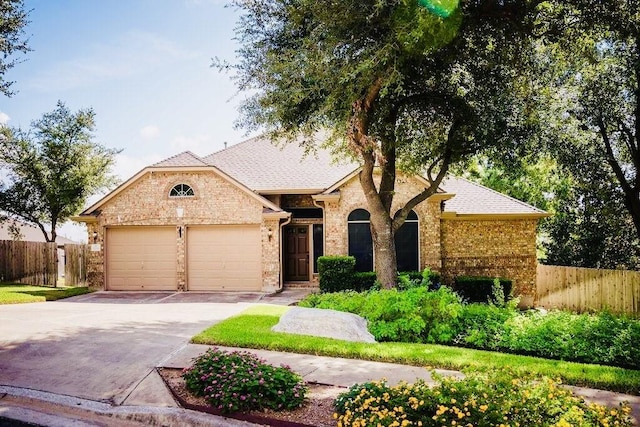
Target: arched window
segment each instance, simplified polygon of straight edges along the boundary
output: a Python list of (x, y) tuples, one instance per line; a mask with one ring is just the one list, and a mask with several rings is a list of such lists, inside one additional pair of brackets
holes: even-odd
[(408, 215), (403, 225), (395, 232), (395, 240), (397, 263), (398, 271), (419, 271), (419, 247), (418, 218), (415, 212), (411, 211)]
[(373, 271), (373, 247), (370, 226), (370, 216), (369, 212), (363, 209), (356, 209), (349, 214), (348, 219), (348, 251), (349, 255), (354, 256), (356, 260), (356, 271)]
[(170, 192), (169, 197), (175, 198), (180, 197), (192, 197), (195, 195), (193, 189), (189, 185), (185, 184), (178, 184), (172, 188)]

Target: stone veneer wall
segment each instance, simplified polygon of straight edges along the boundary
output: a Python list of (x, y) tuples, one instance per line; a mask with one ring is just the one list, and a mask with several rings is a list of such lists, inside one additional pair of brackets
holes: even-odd
[[(101, 245), (100, 251), (90, 253), (88, 272), (88, 279), (91, 287), (104, 289), (104, 239), (107, 227), (114, 226), (171, 225), (175, 226), (178, 251), (176, 255), (178, 278), (177, 289), (184, 290), (186, 286), (185, 231), (188, 225), (249, 224), (261, 224), (263, 267), (263, 290), (276, 290), (279, 286), (279, 254), (280, 228), (277, 220), (263, 219), (263, 207), (261, 203), (232, 184), (212, 172), (170, 172), (154, 171), (147, 173), (103, 205), (97, 218), (98, 223), (88, 223), (88, 240), (90, 244), (97, 243)], [(195, 197), (183, 198), (168, 198), (171, 187), (182, 183), (188, 184), (194, 189)], [(183, 217), (177, 217), (177, 208), (183, 208)], [(182, 238), (178, 232), (178, 227), (182, 227)], [(93, 238), (93, 231), (97, 232), (97, 239)]]
[(452, 283), (455, 278), (460, 275), (487, 276), (497, 276), (512, 279), (514, 284), (514, 295), (520, 295), (524, 305), (531, 305), (535, 297), (536, 287), (536, 231), (537, 219), (505, 220), (454, 220), (444, 219), (441, 226), (442, 242), (442, 275), (445, 283)]
[[(325, 255), (344, 255), (348, 253), (348, 239), (347, 218), (352, 211), (360, 208), (368, 210), (367, 203), (358, 177), (356, 176), (340, 187), (340, 202), (325, 202)], [(419, 204), (414, 210), (418, 216), (419, 226), (420, 268), (429, 267), (436, 270), (441, 269), (440, 219), (440, 201), (430, 199)], [(424, 189), (424, 184), (414, 178), (398, 174), (392, 212), (393, 214), (409, 200)], [(381, 178), (377, 175), (377, 183)]]

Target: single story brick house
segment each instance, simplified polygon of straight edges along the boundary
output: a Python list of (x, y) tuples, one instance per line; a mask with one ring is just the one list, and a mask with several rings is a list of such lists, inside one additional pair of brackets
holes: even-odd
[[(373, 258), (367, 206), (358, 178), (359, 166), (349, 162), (335, 163), (327, 151), (319, 150), (306, 156), (303, 148), (295, 143), (276, 148), (268, 139), (256, 137), (203, 158), (187, 151), (145, 168), (73, 219), (87, 224), (92, 250), (88, 270), (91, 287), (109, 290), (234, 291), (277, 291), (288, 283), (312, 283), (317, 280), (317, 257), (324, 255), (355, 255), (358, 270), (372, 270)], [(535, 293), (536, 255), (536, 224), (546, 213), (522, 202), (461, 178), (449, 177), (442, 184), (438, 192), (416, 207), (396, 236), (399, 270), (419, 270), (428, 267), (441, 272), (446, 282), (462, 274), (510, 277), (518, 294), (532, 299)], [(429, 184), (420, 176), (398, 175), (394, 210)]]

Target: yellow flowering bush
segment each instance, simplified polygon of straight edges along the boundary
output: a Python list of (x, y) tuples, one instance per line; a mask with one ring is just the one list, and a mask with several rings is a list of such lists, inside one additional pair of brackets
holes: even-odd
[(335, 416), (338, 427), (397, 426), (441, 426), (500, 427), (504, 426), (579, 427), (606, 427), (611, 426), (628, 427), (632, 426), (629, 407), (625, 405), (612, 409), (601, 405), (589, 404), (550, 378), (516, 378), (507, 370), (487, 373), (467, 373), (465, 378), (443, 377), (433, 374), (437, 384), (431, 387), (421, 380), (413, 384), (403, 383), (390, 387), (384, 380), (355, 385), (335, 400)]

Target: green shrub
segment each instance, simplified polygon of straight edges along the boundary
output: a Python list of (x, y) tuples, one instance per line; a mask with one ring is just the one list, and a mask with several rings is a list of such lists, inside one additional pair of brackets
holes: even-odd
[(564, 311), (543, 312), (539, 311), (531, 311), (505, 321), (505, 333), (501, 339), (500, 348), (514, 353), (535, 355), (549, 358), (603, 364), (635, 369), (640, 369), (640, 321), (623, 317), (617, 317), (607, 312), (596, 314), (575, 314)]
[[(459, 276), (455, 278), (455, 284), (454, 288), (461, 296), (466, 301), (472, 303), (499, 303), (494, 296), (496, 293), (494, 290), (494, 278), (490, 277), (474, 276)], [(508, 279), (498, 278), (503, 291), (502, 297), (498, 296), (499, 299), (506, 300), (510, 297), (512, 289), (512, 281)]]
[(426, 287), (430, 289), (438, 289), (441, 285), (441, 277), (440, 273), (433, 271), (428, 267), (423, 270), (422, 275), (422, 280), (421, 284)]
[(401, 291), (396, 289), (364, 292), (346, 292), (311, 295), (298, 304), (302, 306), (338, 310), (357, 314), (368, 320), (369, 331), (380, 341), (435, 343), (455, 345), (585, 363), (594, 363), (640, 370), (640, 320), (618, 317), (606, 312), (595, 315), (589, 314), (575, 314), (564, 311), (541, 312), (536, 310), (522, 313), (516, 308), (517, 300), (512, 300), (501, 306), (490, 304), (463, 304), (459, 296), (445, 286), (433, 292), (423, 286)]
[(341, 291), (343, 292), (329, 293), (320, 293), (310, 294), (298, 303), (299, 306), (304, 307), (324, 309), (329, 309), (357, 314), (363, 313), (363, 307), (368, 296), (368, 293), (360, 293), (353, 291)]
[(310, 295), (299, 303), (300, 306), (330, 309), (355, 313), (367, 319), (369, 331), (374, 335), (377, 341), (447, 343), (460, 333), (459, 317), (462, 310), (462, 306), (459, 296), (448, 288), (443, 287), (436, 291), (430, 291), (424, 287), (417, 287), (402, 292), (396, 289), (373, 291), (362, 293), (346, 292)]
[(321, 292), (336, 292), (353, 288), (355, 269), (355, 258), (351, 256), (323, 256), (318, 258), (319, 287)]
[(376, 287), (377, 275), (375, 272), (355, 272), (353, 276), (352, 283), (352, 289), (353, 289), (359, 292), (366, 291), (372, 289)]
[(456, 339), (456, 343), (466, 346), (482, 349), (496, 350), (502, 347), (504, 335), (508, 332), (504, 324), (509, 320), (519, 315), (514, 303), (504, 307), (500, 307), (490, 304), (473, 303), (465, 305), (461, 314), (461, 333)]
[(211, 406), (220, 411), (226, 413), (239, 411), (256, 410), (267, 408), (275, 410), (285, 410), (299, 408), (303, 403), (308, 389), (301, 377), (285, 366), (277, 367), (267, 364), (251, 353), (247, 352), (233, 352), (229, 353), (216, 348), (212, 348), (202, 355), (195, 359), (192, 366), (184, 370), (182, 375), (185, 380), (187, 389), (197, 396), (204, 397)]
[(423, 380), (412, 384), (402, 383), (396, 386), (390, 386), (383, 381), (355, 385), (336, 399), (335, 407), (338, 426), (348, 427), (377, 425), (382, 426), (506, 426), (579, 426), (583, 427), (598, 426), (632, 426), (629, 407), (622, 405), (616, 408), (586, 403), (556, 382), (546, 378), (533, 378), (519, 379), (504, 370), (488, 373), (468, 372), (464, 379), (444, 378), (434, 374), (437, 384), (430, 388)]
[(436, 289), (440, 287), (440, 274), (431, 270), (427, 267), (422, 272), (416, 271), (399, 272), (398, 275), (397, 288), (400, 290), (405, 290), (416, 287), (425, 287), (431, 289)]

